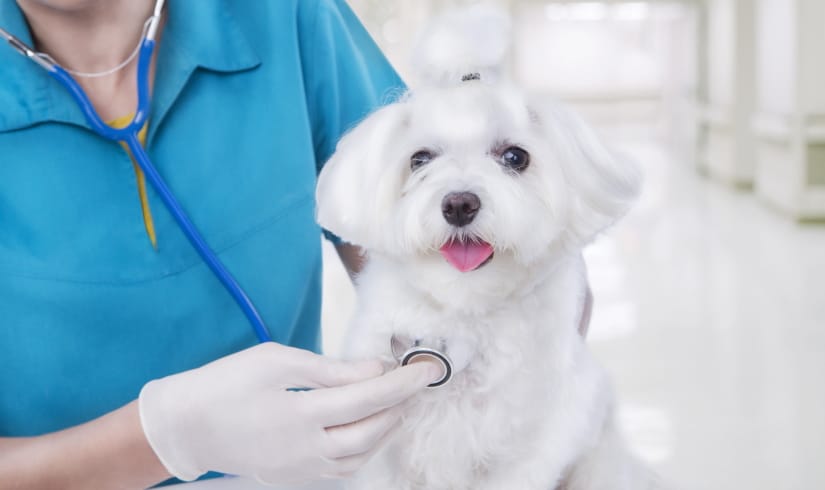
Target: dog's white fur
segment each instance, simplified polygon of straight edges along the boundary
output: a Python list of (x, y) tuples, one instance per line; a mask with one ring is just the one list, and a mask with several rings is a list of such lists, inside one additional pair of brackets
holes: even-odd
[[(319, 223), (330, 231), (368, 250), (369, 261), (358, 279), (358, 307), (349, 341), (351, 358), (381, 357), (391, 362), (390, 338), (394, 333), (412, 337), (464, 337), (476, 344), (477, 352), (467, 368), (445, 386), (427, 391), (408, 402), (401, 426), (387, 448), (359, 473), (354, 486), (362, 490), (550, 490), (561, 484), (567, 490), (613, 490), (654, 488), (649, 473), (626, 452), (613, 423), (611, 389), (602, 369), (591, 356), (577, 330), (587, 283), (580, 250), (627, 211), (639, 189), (639, 175), (633, 165), (611, 155), (582, 121), (559, 105), (533, 102), (514, 87), (482, 80), (423, 88), (374, 113), (345, 136), (321, 174), (317, 191)], [(439, 254), (439, 247), (455, 236), (474, 236), (491, 244), (495, 251), (491, 262), (471, 272), (460, 273)], [(472, 191), (483, 203), (474, 221), (463, 229), (450, 226), (441, 214), (442, 197), (454, 191)], [(528, 150), (532, 162), (521, 174), (505, 169), (494, 155), (495, 149), (512, 144)], [(410, 170), (410, 156), (422, 148), (433, 150), (439, 157), (417, 171)]]

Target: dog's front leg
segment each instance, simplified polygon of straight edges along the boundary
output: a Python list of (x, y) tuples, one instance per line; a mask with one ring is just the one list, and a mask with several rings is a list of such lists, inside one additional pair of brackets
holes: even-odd
[[(494, 466), (488, 467), (476, 488), (483, 490), (507, 490), (511, 489), (536, 490), (551, 490), (558, 487), (571, 466), (582, 458), (600, 439), (606, 419), (609, 415), (612, 395), (600, 368), (586, 355), (576, 363), (577, 369), (571, 382), (556, 386), (554, 393), (564, 393), (564, 397), (551, 399), (540, 412), (540, 417), (519, 436), (511, 437), (510, 450), (513, 455), (502, 459)], [(616, 486), (610, 490), (619, 490)]]
[(562, 490), (663, 490), (665, 486), (654, 473), (643, 465), (630, 453), (615, 427), (615, 422), (610, 420), (602, 436), (597, 445), (586, 452), (572, 468)]
[(420, 486), (416, 484), (411, 480), (404, 477), (404, 471), (393, 459), (392, 455), (393, 447), (389, 446), (381, 451), (365, 466), (357, 472), (351, 480), (347, 481), (344, 487), (347, 490), (423, 490)]
[(473, 488), (477, 490), (508, 490), (512, 489), (527, 490), (553, 490), (559, 485), (564, 470), (563, 455), (535, 454), (519, 462), (507, 464), (503, 463), (493, 468), (489, 468)]
[(473, 486), (474, 490), (553, 490), (559, 485), (566, 468), (582, 453), (581, 430), (565, 422), (564, 418), (549, 412), (541, 427), (512, 438), (511, 449), (513, 453), (490, 464), (480, 473), (477, 485)]

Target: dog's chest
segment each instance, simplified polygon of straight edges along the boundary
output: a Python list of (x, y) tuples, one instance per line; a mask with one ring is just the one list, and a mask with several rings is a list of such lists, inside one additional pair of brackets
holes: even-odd
[[(350, 341), (355, 357), (380, 356), (390, 360), (390, 338), (394, 335), (423, 339), (446, 338), (448, 354), (451, 338), (469, 338), (477, 350), (466, 370), (458, 373), (448, 385), (422, 393), (409, 401), (404, 410), (404, 420), (380, 464), (392, 469), (398, 480), (409, 482), (405, 489), (461, 489), (480, 488), (488, 472), (535, 457), (538, 448), (548, 440), (549, 422), (562, 420), (571, 401), (568, 384), (576, 336), (574, 287), (554, 289), (550, 295), (546, 289), (516, 301), (502, 302), (481, 315), (456, 312), (411, 300), (416, 295), (400, 294), (391, 287), (370, 288), (371, 301), (362, 303)], [(554, 429), (555, 437), (568, 438)]]
[(530, 439), (536, 435), (540, 419), (524, 413), (524, 395), (503, 387), (494, 393), (458, 393), (458, 388), (453, 393), (430, 393), (434, 396), (423, 396), (410, 402), (406, 408), (403, 423), (393, 441), (390, 453), (396, 460), (396, 467), (411, 470), (410, 480), (422, 482), (422, 488), (461, 488), (482, 476), (488, 463), (492, 461), (501, 463), (523, 457), (518, 448), (530, 448)]
[(537, 376), (528, 366), (546, 372), (537, 350), (522, 346), (518, 356), (514, 354), (516, 346), (498, 342), (499, 351), (488, 345), (484, 357), (477, 358), (472, 366), (460, 374), (447, 386), (424, 393), (408, 402), (402, 425), (394, 441), (390, 453), (396, 460), (393, 466), (411, 471), (410, 480), (422, 482), (421, 488), (464, 488), (468, 483), (482, 478), (491, 464), (506, 465), (528, 457), (542, 436), (545, 419), (549, 412), (554, 410), (553, 385), (560, 381), (556, 376)]

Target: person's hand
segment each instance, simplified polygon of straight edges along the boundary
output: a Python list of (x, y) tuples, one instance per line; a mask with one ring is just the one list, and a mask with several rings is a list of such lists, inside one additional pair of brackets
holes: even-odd
[[(367, 461), (400, 417), (398, 405), (439, 377), (438, 368), (428, 364), (403, 367), (382, 375), (383, 369), (378, 361), (354, 362), (339, 361), (273, 343), (266, 343), (218, 360), (200, 368), (150, 382), (142, 389), (139, 400), (141, 422), (147, 439), (160, 460), (171, 474), (183, 480), (193, 480), (208, 471), (251, 477), (268, 484), (303, 482), (314, 479), (348, 476)], [(315, 388), (309, 391), (287, 391), (288, 388)]]

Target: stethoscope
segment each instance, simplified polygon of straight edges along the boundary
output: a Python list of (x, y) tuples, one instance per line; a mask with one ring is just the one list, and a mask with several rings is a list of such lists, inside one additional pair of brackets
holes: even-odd
[(476, 346), (468, 337), (454, 336), (448, 339), (443, 337), (410, 337), (399, 335), (393, 335), (390, 341), (392, 354), (398, 364), (404, 366), (422, 360), (434, 361), (442, 366), (442, 377), (427, 386), (431, 388), (439, 387), (446, 384), (459, 372), (467, 367), (476, 350)]
[(130, 124), (122, 129), (116, 129), (108, 125), (102, 120), (84, 91), (68, 72), (46, 54), (35, 51), (10, 33), (0, 27), (0, 37), (5, 38), (14, 49), (43, 68), (69, 92), (82, 111), (87, 122), (93, 131), (104, 138), (125, 144), (129, 152), (137, 163), (187, 238), (204, 261), (236, 301), (248, 319), (259, 341), (264, 342), (272, 340), (266, 325), (249, 297), (213, 251), (184, 211), (154, 166), (138, 138), (138, 134), (148, 118), (150, 102), (148, 76), (156, 42), (155, 38), (160, 22), (165, 0), (156, 0), (153, 14), (148, 21), (139, 49), (137, 72), (137, 92), (138, 98), (137, 109)]
[[(18, 52), (43, 68), (68, 91), (82, 111), (91, 130), (109, 140), (123, 143), (139, 166), (191, 244), (241, 308), (251, 325), (259, 342), (272, 341), (271, 336), (263, 320), (250, 298), (213, 251), (182, 208), (163, 179), (159, 174), (139, 140), (138, 135), (147, 120), (151, 101), (148, 79), (150, 66), (156, 43), (155, 38), (160, 22), (165, 0), (156, 0), (153, 15), (147, 21), (144, 34), (138, 48), (137, 85), (138, 102), (135, 114), (130, 124), (120, 129), (113, 128), (102, 120), (84, 91), (67, 71), (46, 54), (35, 51), (13, 35), (0, 28), (0, 35)], [(429, 342), (422, 339), (409, 339), (393, 336), (390, 341), (392, 354), (401, 366), (426, 358), (442, 364), (444, 376), (429, 386), (436, 387), (446, 384), (455, 374), (466, 366), (472, 353), (462, 341), (451, 342), (449, 352), (445, 339), (436, 339)], [(120, 67), (131, 61), (131, 56)]]

